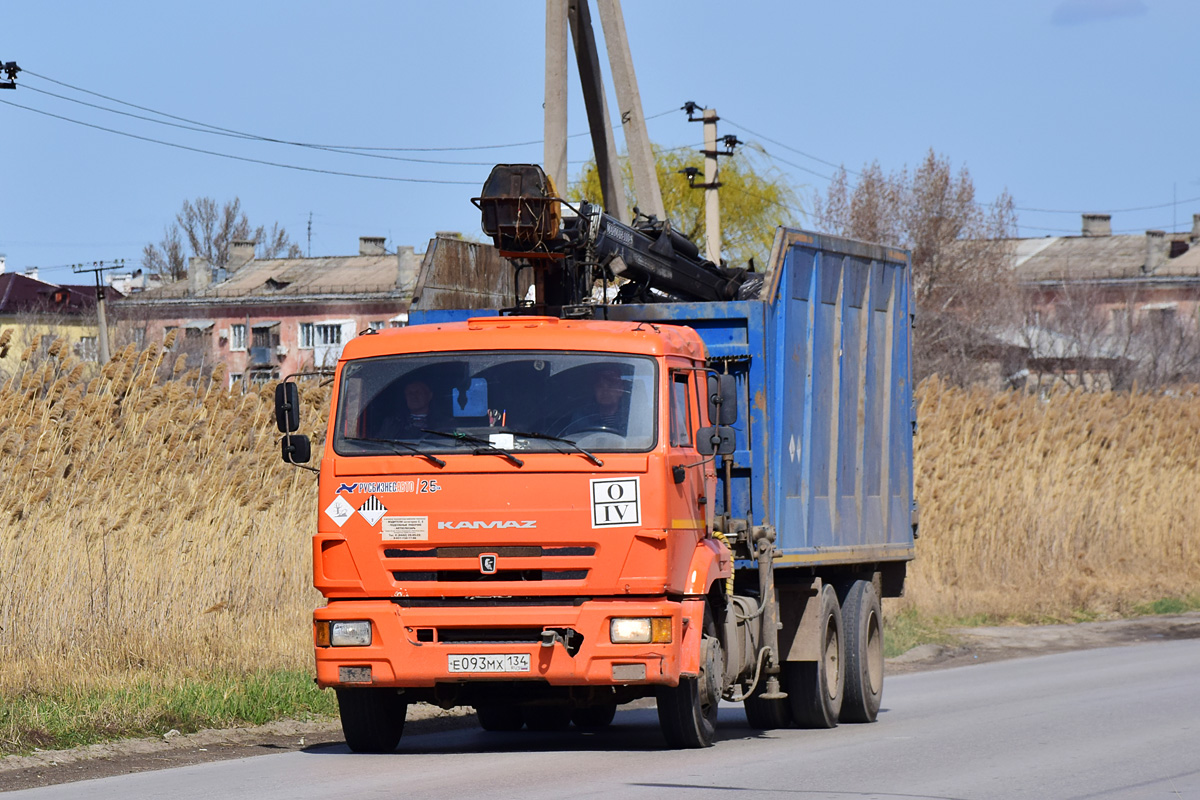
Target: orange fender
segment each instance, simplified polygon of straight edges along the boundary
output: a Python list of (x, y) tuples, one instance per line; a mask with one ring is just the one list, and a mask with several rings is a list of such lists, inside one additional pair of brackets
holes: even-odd
[(700, 665), (701, 644), (705, 609), (705, 599), (697, 599), (685, 600), (681, 603), (683, 611), (682, 618), (682, 638), (680, 652), (680, 676), (696, 677), (699, 675)]
[(700, 541), (693, 553), (684, 587), (685, 595), (705, 595), (715, 581), (724, 580), (732, 575), (732, 560), (730, 551), (724, 544), (714, 538), (707, 538)]
[(714, 539), (705, 539), (698, 543), (692, 557), (684, 590), (691, 598), (683, 601), (683, 625), (680, 668), (681, 675), (694, 677), (699, 675), (706, 600), (705, 596), (714, 582), (723, 582), (732, 575), (732, 560), (730, 552), (724, 544)]

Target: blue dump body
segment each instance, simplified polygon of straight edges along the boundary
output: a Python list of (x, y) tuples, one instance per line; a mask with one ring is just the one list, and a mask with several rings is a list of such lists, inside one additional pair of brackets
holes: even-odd
[[(595, 318), (687, 325), (695, 329), (706, 343), (711, 368), (735, 375), (739, 390), (736, 450), (731, 471), (731, 516), (776, 528), (777, 568), (905, 561), (914, 556), (912, 431), (915, 423), (911, 379), (910, 264), (907, 252), (822, 234), (780, 228), (777, 233), (766, 284), (758, 300), (599, 306)], [(477, 311), (412, 311), (409, 324), (443, 322), (487, 314)], [(738, 569), (752, 568), (754, 561), (737, 561)]]

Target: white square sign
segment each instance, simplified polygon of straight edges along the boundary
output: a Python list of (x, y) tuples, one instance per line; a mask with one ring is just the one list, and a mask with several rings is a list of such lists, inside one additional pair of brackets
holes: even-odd
[(640, 525), (640, 479), (636, 477), (613, 479), (591, 479), (592, 528), (627, 527)]

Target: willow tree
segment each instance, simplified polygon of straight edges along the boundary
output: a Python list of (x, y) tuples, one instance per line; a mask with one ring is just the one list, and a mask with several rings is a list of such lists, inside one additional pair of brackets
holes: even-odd
[[(758, 168), (744, 150), (729, 157), (721, 157), (719, 166), (722, 258), (729, 267), (746, 267), (752, 258), (760, 270), (765, 268), (776, 228), (781, 225), (794, 225), (800, 213), (795, 192), (776, 170)], [(700, 246), (702, 253), (706, 235), (704, 191), (691, 187), (686, 173), (689, 167), (698, 170), (696, 182), (703, 182), (704, 156), (692, 149), (665, 149), (655, 146), (656, 166), (665, 208), (673, 228)], [(588, 161), (577, 180), (569, 186), (568, 197), (600, 204), (602, 196), (595, 159)], [(632, 172), (627, 159), (621, 159), (626, 208), (632, 212), (638, 204), (633, 191)]]

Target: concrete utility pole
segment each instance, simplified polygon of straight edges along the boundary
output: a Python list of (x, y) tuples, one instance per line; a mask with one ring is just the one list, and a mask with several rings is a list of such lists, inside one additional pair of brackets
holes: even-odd
[(569, 0), (569, 12), (570, 28), (575, 52), (601, 188), (603, 207), (608, 214), (624, 224), (630, 224), (630, 214), (626, 208), (623, 186), (613, 133), (605, 96), (596, 42), (587, 0)]
[(705, 166), (704, 179), (705, 185), (706, 256), (713, 264), (720, 264), (721, 240), (720, 214), (718, 192), (718, 162), (716, 149), (718, 117), (714, 109), (703, 109)]
[(105, 287), (102, 280), (102, 273), (106, 271), (124, 268), (124, 259), (111, 262), (107, 267), (103, 261), (93, 263), (90, 268), (83, 264), (72, 265), (73, 272), (77, 274), (91, 272), (95, 274), (97, 306), (99, 363), (104, 364), (110, 360), (110, 353), (105, 308)]
[(637, 202), (641, 212), (666, 220), (666, 214), (658, 181), (655, 161), (648, 137), (642, 107), (619, 0), (597, 0), (618, 101), (618, 106), (630, 159)]
[[(702, 121), (704, 125), (704, 148), (702, 152), (705, 156), (704, 182), (699, 184), (695, 182), (696, 168), (688, 168), (682, 171), (687, 175), (690, 187), (705, 189), (706, 258), (714, 264), (720, 264), (721, 240), (721, 228), (718, 190), (720, 187), (718, 157), (733, 155), (733, 148), (741, 142), (734, 136), (728, 135), (721, 140), (725, 146), (726, 150), (717, 150), (717, 122), (719, 118), (715, 109), (700, 109), (696, 103), (689, 101), (682, 108), (687, 112), (689, 121)], [(702, 111), (702, 117), (694, 117), (696, 110)]]
[(567, 177), (567, 44), (568, 0), (546, 0), (546, 37), (544, 123), (544, 168), (560, 196), (565, 193)]

